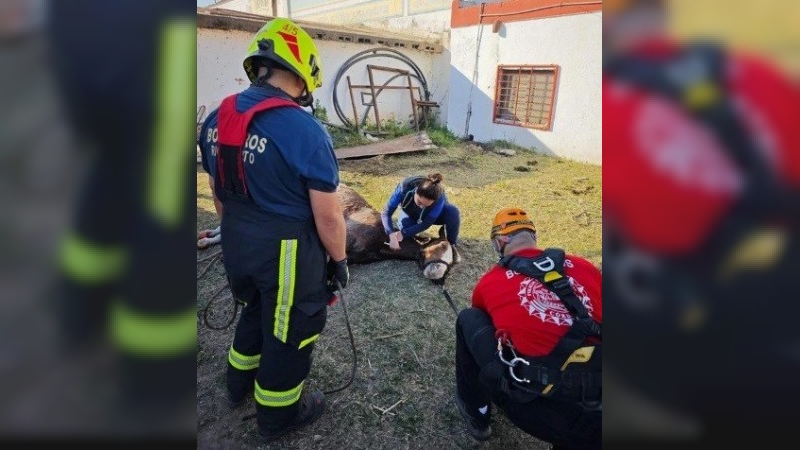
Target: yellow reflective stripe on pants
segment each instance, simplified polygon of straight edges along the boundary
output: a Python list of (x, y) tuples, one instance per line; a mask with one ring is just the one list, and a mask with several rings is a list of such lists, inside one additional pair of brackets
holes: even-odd
[(281, 246), (279, 264), (279, 284), (277, 296), (277, 302), (275, 310), (273, 332), (277, 339), (286, 344), (288, 338), (289, 324), (291, 309), (293, 302), (295, 283), (295, 273), (297, 244), (297, 240), (281, 240)]
[(116, 279), (123, 271), (126, 264), (127, 254), (124, 248), (120, 247), (103, 246), (95, 245), (74, 234), (68, 234), (61, 242), (59, 255), (62, 268), (70, 277), (79, 282), (88, 283), (100, 283)]
[(195, 348), (197, 340), (197, 311), (194, 305), (182, 313), (166, 315), (143, 314), (132, 310), (126, 305), (118, 301), (112, 304), (110, 322), (112, 337), (118, 348), (129, 353), (151, 356), (168, 356), (187, 352)]
[(316, 334), (302, 341), (297, 349), (301, 349), (307, 345), (315, 341), (319, 338), (320, 334)]
[(183, 187), (189, 175), (187, 163), (194, 153), (190, 153), (193, 148), (195, 113), (193, 109), (196, 95), (194, 69), (196, 61), (196, 20), (181, 19), (171, 21), (165, 24), (161, 38), (161, 46), (158, 58), (158, 79), (156, 96), (157, 104), (154, 121), (153, 151), (149, 166), (148, 205), (154, 216), (167, 226), (176, 226), (181, 218), (186, 193)]
[(255, 384), (254, 397), (259, 404), (269, 407), (283, 407), (291, 405), (295, 403), (300, 399), (304, 382), (302, 382), (296, 387), (286, 391), (272, 391), (261, 388), (256, 380)]
[(259, 366), (261, 355), (259, 354), (251, 356), (247, 356), (242, 354), (238, 352), (231, 346), (229, 350), (229, 361), (233, 367), (242, 371), (257, 369)]

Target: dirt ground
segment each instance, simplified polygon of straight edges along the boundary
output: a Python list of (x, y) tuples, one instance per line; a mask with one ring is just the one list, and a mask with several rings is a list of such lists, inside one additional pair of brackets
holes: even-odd
[[(273, 448), (278, 449), (469, 449), (474, 448), (547, 449), (551, 446), (518, 430), (497, 410), (492, 420), (493, 437), (483, 444), (470, 437), (453, 402), (455, 383), (455, 315), (439, 287), (423, 277), (414, 261), (387, 261), (350, 267), (351, 280), (341, 301), (329, 309), (329, 320), (314, 350), (314, 361), (306, 386), (327, 391), (327, 409), (319, 421), (268, 446), (258, 438), (254, 419), (248, 419), (255, 411), (254, 400), (231, 411), (225, 404), (225, 363), (235, 324), (223, 330), (212, 330), (204, 323), (202, 311), (216, 291), (223, 290), (210, 309), (209, 320), (213, 327), (227, 322), (234, 311), (225, 282), (222, 262), (212, 256), (219, 251), (219, 246), (198, 252), (198, 259), (211, 257), (198, 264), (197, 428), (199, 449)], [(537, 207), (543, 241), (550, 245), (560, 241), (567, 251), (582, 254), (601, 266), (600, 167), (567, 162), (525, 151), (512, 159), (483, 153), (471, 148), (437, 150), (435, 154), (409, 155), (340, 162), (343, 181), (356, 188), (374, 206), (380, 207), (397, 181), (405, 176), (437, 169), (445, 173), (448, 198), (461, 207), (463, 220), (460, 248), (465, 261), (453, 267), (445, 286), (459, 310), (468, 306), (472, 288), (479, 277), (497, 260), (486, 235), (493, 211), (509, 202)], [(204, 172), (198, 167), (198, 230), (216, 226)], [(350, 385), (340, 390), (348, 381), (354, 360), (346, 322), (348, 317), (355, 341), (355, 377)], [(524, 173), (512, 169), (520, 165), (535, 166), (536, 170)], [(552, 208), (569, 209), (568, 214), (545, 210)], [(212, 265), (200, 276), (210, 261)]]

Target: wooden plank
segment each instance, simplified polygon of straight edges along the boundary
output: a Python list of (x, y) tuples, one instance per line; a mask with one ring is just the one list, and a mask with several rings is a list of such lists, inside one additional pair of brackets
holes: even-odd
[(336, 149), (335, 152), (337, 159), (342, 159), (358, 157), (411, 152), (420, 151), (438, 148), (430, 139), (425, 132), (393, 139), (360, 146)]

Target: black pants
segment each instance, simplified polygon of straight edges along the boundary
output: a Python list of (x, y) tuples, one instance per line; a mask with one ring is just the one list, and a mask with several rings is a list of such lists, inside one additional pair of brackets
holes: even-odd
[(313, 222), (303, 223), (260, 219), (260, 224), (256, 226), (252, 209), (243, 203), (234, 200), (225, 202), (222, 226), (222, 246), (225, 265), (230, 285), (236, 299), (246, 304), (243, 308), (228, 357), (227, 386), (232, 399), (241, 399), (252, 392), (256, 401), (258, 427), (265, 431), (278, 431), (296, 416), (305, 380), (310, 370), (314, 342), (325, 327), (327, 315), (327, 303), (331, 296), (325, 281), (326, 255), (314, 228)]
[[(144, 416), (165, 411), (172, 399), (192, 399), (194, 388), (186, 381), (196, 378), (196, 302), (183, 288), (192, 285), (192, 267), (186, 264), (189, 238), (194, 233), (193, 164), (192, 152), (195, 129), (193, 104), (160, 95), (166, 92), (185, 98), (194, 95), (192, 86), (173, 82), (168, 76), (179, 64), (193, 64), (194, 11), (166, 2), (132, 2), (112, 11), (99, 9), (99, 1), (50, 2), (48, 37), (53, 46), (52, 63), (69, 121), (92, 158), (89, 173), (75, 208), (75, 217), (60, 246), (61, 290), (56, 301), (63, 331), (64, 352), (81, 350), (110, 334), (121, 359), (119, 370), (122, 382), (123, 407), (137, 407), (134, 403), (153, 404)], [(86, 71), (101, 60), (102, 70)], [(94, 26), (75, 26), (81, 20), (92, 22)], [(108, 36), (135, 36), (128, 39), (112, 39)]]
[(601, 412), (586, 412), (580, 406), (556, 401), (541, 397), (521, 400), (515, 395), (501, 392), (496, 385), (490, 385), (481, 381), (479, 376), (481, 369), (497, 361), (496, 348), (495, 329), (489, 316), (481, 310), (474, 308), (467, 308), (459, 314), (456, 326), (456, 371), (457, 393), (471, 414), (477, 417), (479, 409), (492, 403), (500, 407), (511, 422), (527, 433), (544, 441), (552, 443), (555, 449), (600, 449), (602, 432)]
[[(434, 225), (442, 225), (444, 229), (446, 237), (451, 245), (457, 245), (459, 235), (461, 218), (460, 211), (456, 206), (449, 203), (445, 203), (442, 211), (439, 217), (434, 221)], [(408, 216), (401, 212), (400, 219), (400, 224), (401, 228), (407, 228), (416, 225), (416, 221)], [(443, 236), (441, 228), (440, 230), (440, 236)]]

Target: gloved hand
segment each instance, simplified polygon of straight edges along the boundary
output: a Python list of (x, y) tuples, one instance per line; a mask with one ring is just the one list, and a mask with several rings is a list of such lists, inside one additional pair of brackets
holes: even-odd
[(338, 287), (336, 283), (337, 279), (343, 289), (347, 286), (349, 279), (349, 270), (347, 264), (347, 257), (337, 262), (330, 258), (329, 258), (327, 266), (327, 272), (328, 284), (331, 291), (336, 291)]

